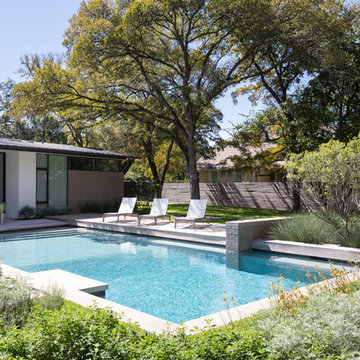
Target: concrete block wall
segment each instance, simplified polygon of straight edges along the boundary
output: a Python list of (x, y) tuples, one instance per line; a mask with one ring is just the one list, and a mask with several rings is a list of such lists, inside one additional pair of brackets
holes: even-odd
[(252, 249), (252, 244), (253, 240), (266, 237), (270, 227), (277, 223), (282, 221), (286, 221), (290, 217), (277, 217), (279, 218), (256, 219), (242, 220), (227, 222), (226, 225), (226, 253), (239, 253), (249, 251)]
[[(202, 199), (208, 199), (208, 205), (223, 206), (232, 206), (256, 208), (264, 208), (282, 210), (292, 210), (293, 205), (292, 192), (292, 187), (290, 184), (277, 182), (252, 182), (248, 183), (236, 182), (231, 182), (227, 183), (200, 183), (200, 194)], [(170, 203), (188, 203), (190, 199), (190, 186), (186, 183), (165, 183), (162, 196), (170, 199)]]

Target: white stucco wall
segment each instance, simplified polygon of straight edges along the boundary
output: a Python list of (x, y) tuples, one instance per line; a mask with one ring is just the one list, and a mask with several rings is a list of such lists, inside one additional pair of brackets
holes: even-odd
[(26, 205), (36, 208), (36, 153), (28, 152), (10, 151), (6, 151), (6, 195), (7, 209), (6, 214), (8, 218), (14, 218), (18, 217), (18, 213), (21, 208)]

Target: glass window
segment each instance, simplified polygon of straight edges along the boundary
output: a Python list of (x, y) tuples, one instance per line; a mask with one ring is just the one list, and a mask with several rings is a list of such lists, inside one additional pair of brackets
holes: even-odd
[(72, 170), (81, 170), (90, 171), (94, 170), (94, 160), (93, 158), (75, 157), (70, 157), (69, 164), (69, 169)]
[(36, 172), (36, 201), (39, 202), (47, 202), (47, 170), (39, 170), (39, 168)]
[(242, 172), (238, 171), (236, 173), (236, 180), (237, 182), (241, 182), (242, 180)]
[(217, 182), (217, 171), (212, 171), (211, 174), (211, 181), (213, 182)]
[(96, 165), (95, 169), (97, 170), (95, 171), (104, 171), (119, 172), (119, 161), (115, 160), (100, 159), (96, 159), (95, 165)]
[(67, 204), (67, 158), (64, 156), (49, 156), (49, 207), (58, 208), (64, 208)]
[(36, 154), (36, 166), (37, 168), (46, 169), (48, 168), (48, 164), (47, 155), (45, 154)]
[(0, 153), (0, 202), (4, 202), (5, 200), (5, 161), (5, 155), (4, 153)]

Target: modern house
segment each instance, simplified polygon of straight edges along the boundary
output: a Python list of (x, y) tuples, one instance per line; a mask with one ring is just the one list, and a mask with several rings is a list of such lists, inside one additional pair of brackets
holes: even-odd
[(57, 209), (68, 207), (74, 212), (78, 212), (80, 201), (112, 201), (121, 199), (124, 192), (124, 175), (133, 163), (135, 156), (87, 148), (83, 148), (67, 145), (0, 138), (0, 202), (7, 202), (7, 208), (6, 213), (8, 218), (17, 218), (21, 208), (28, 205), (37, 209), (49, 207)]
[[(286, 178), (286, 172), (283, 168), (283, 161), (281, 160), (276, 161), (271, 169), (261, 169), (258, 171), (240, 171), (234, 169), (234, 164), (231, 159), (233, 157), (241, 157), (241, 153), (238, 149), (228, 145), (223, 149), (216, 152), (215, 157), (208, 159), (200, 158), (197, 163), (200, 183), (218, 183), (241, 182), (283, 182)], [(272, 144), (266, 143), (262, 143), (262, 150), (272, 147)], [(251, 154), (255, 154), (260, 149), (254, 148), (247, 149)]]

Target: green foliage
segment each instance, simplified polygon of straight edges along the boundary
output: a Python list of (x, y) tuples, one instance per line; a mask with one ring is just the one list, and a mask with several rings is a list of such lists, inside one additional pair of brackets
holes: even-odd
[[(233, 221), (241, 219), (256, 218), (263, 218), (285, 216), (291, 216), (295, 214), (291, 212), (271, 209), (248, 208), (234, 207), (207, 206), (206, 211), (206, 216), (211, 218), (211, 223), (217, 223), (224, 224), (228, 221)], [(173, 216), (186, 216), (188, 208), (188, 204), (169, 204), (167, 213)]]
[(6, 212), (6, 208), (7, 204), (6, 202), (0, 202), (0, 213), (4, 213)]
[(323, 220), (313, 215), (309, 214), (304, 216), (295, 217), (289, 220), (274, 225), (269, 232), (269, 236), (273, 239), (280, 240), (292, 241), (316, 244), (336, 244), (340, 242), (340, 240), (336, 235), (332, 226)]
[(26, 205), (19, 210), (19, 214), (20, 218), (25, 219), (30, 219), (34, 217), (36, 212), (34, 207), (32, 207), (28, 205)]
[(140, 214), (149, 214), (151, 209), (152, 203), (151, 201), (143, 200), (138, 200), (136, 203), (135, 207), (134, 212)]
[(71, 209), (68, 207), (55, 208), (51, 207), (47, 207), (43, 208), (40, 208), (36, 209), (36, 218), (42, 218), (46, 216), (62, 215), (70, 213)]
[(359, 136), (346, 144), (335, 140), (329, 142), (320, 146), (319, 151), (311, 152), (306, 152), (302, 155), (291, 155), (290, 160), (285, 165), (288, 172), (289, 179), (300, 185), (303, 198), (303, 204), (315, 214), (332, 225), (342, 239), (343, 243), (350, 243), (355, 242), (351, 234), (357, 231), (360, 225), (358, 214), (360, 199), (360, 172), (358, 171), (360, 154), (360, 138)]
[(25, 279), (10, 279), (0, 276), (0, 328), (12, 325), (18, 326), (22, 326), (26, 321), (31, 309), (35, 302), (34, 298), (32, 295), (32, 291), (30, 287), (26, 285)]
[(258, 324), (259, 331), (262, 332), (269, 358), (274, 359), (357, 359), (360, 355), (360, 345), (358, 340), (360, 335), (360, 291), (350, 295), (345, 295), (334, 297), (330, 292), (325, 292), (320, 294), (310, 296), (305, 307), (298, 307), (294, 313), (269, 313), (270, 316), (263, 318)]
[[(256, 56), (248, 59), (246, 63), (249, 80), (235, 91), (234, 96), (247, 94), (255, 105), (260, 99), (265, 104), (265, 108), (235, 127), (233, 144), (244, 154), (241, 158), (234, 159), (238, 165), (255, 168), (273, 163), (277, 155), (287, 156), (292, 153), (300, 153), (306, 150), (314, 150), (322, 143), (334, 138), (346, 141), (357, 135), (360, 129), (358, 120), (359, 112), (358, 100), (360, 95), (359, 85), (360, 75), (359, 48), (357, 42), (359, 35), (359, 7), (342, 0), (285, 0), (280, 3), (270, 1), (265, 3), (257, 2), (262, 17), (257, 24), (268, 31), (262, 43), (256, 50)], [(239, 41), (239, 51), (249, 43), (252, 35), (244, 36), (243, 32), (236, 31), (236, 18), (239, 14), (241, 1), (224, 2), (229, 8), (229, 15), (224, 26), (229, 26), (233, 37)], [(261, 152), (259, 145), (264, 140), (275, 145), (272, 152), (267, 145)], [(255, 154), (248, 149), (255, 146), (259, 149)]]
[[(357, 359), (360, 353), (360, 292), (356, 291), (358, 284), (351, 287), (355, 293), (337, 295), (332, 291), (313, 292), (302, 306), (296, 306), (295, 311), (279, 311), (275, 308), (262, 313), (248, 320), (215, 329), (205, 329), (194, 335), (185, 335), (182, 329), (174, 334), (166, 333), (158, 335), (144, 331), (137, 326), (122, 322), (120, 316), (109, 310), (93, 308), (86, 309), (68, 302), (57, 301), (58, 291), (54, 290), (55, 299), (44, 299), (39, 302), (36, 297), (32, 297), (30, 306), (21, 307), (24, 303), (23, 299), (30, 300), (30, 290), (17, 280), (0, 278), (0, 317), (2, 324), (0, 342), (0, 357), (6, 359), (27, 359), (32, 360), (59, 359), (106, 359), (172, 359), (176, 360), (201, 359), (327, 359)], [(5, 324), (3, 318), (12, 311)]]
[(38, 307), (23, 329), (11, 329), (0, 340), (0, 354), (17, 358), (36, 359), (47, 359), (51, 358), (62, 359), (168, 359), (247, 359), (251, 358), (266, 359), (261, 338), (256, 332), (231, 329), (215, 332), (205, 332), (196, 336), (185, 336), (182, 331), (174, 335), (157, 335), (145, 332), (136, 326), (122, 323), (117, 315), (108, 310), (93, 309), (89, 311), (77, 311), (67, 305), (57, 311), (49, 311)]

